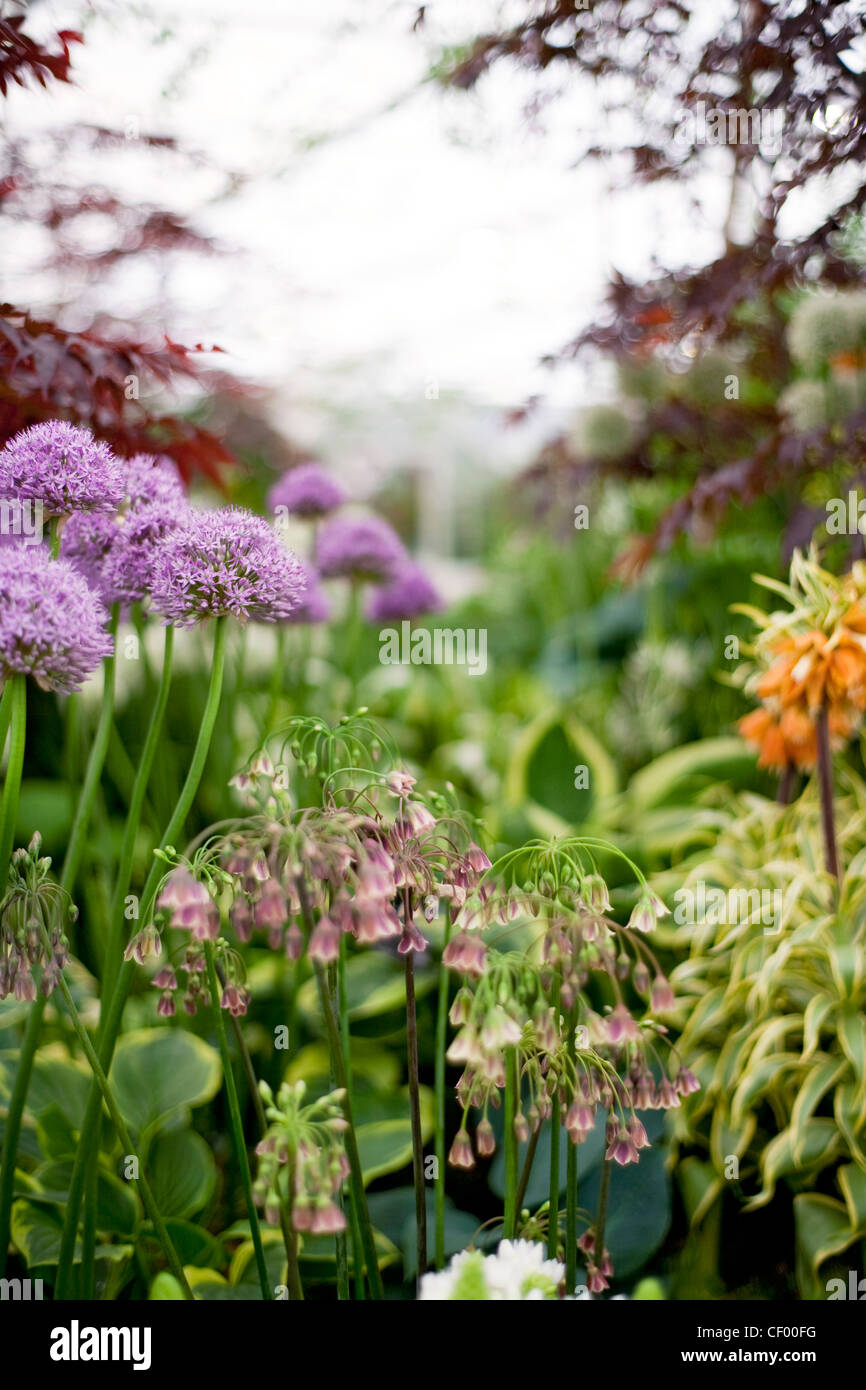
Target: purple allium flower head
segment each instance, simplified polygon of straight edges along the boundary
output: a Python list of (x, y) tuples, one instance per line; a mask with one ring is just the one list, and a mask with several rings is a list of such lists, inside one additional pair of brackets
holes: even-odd
[(316, 571), (309, 565), (299, 561), (299, 565), (306, 579), (306, 589), (298, 605), (288, 617), (289, 623), (297, 625), (317, 625), (328, 621), (331, 614), (331, 603), (321, 586)]
[(264, 519), (238, 506), (201, 512), (192, 511), (158, 548), (151, 588), (153, 608), (176, 626), (190, 626), (205, 618), (231, 615), (243, 624), (250, 620), (269, 622), (287, 620), (297, 606), (305, 590), (305, 578), (295, 555), (282, 544)]
[(113, 601), (105, 588), (103, 577), (104, 565), (118, 534), (118, 523), (116, 515), (78, 512), (72, 515), (64, 526), (61, 534), (60, 555), (78, 571), (107, 606)]
[(91, 431), (60, 420), (51, 420), (33, 426), (15, 436), (0, 454), (0, 495), (41, 501), (46, 515), (63, 515), (79, 511), (116, 512), (125, 493), (122, 468), (107, 444), (94, 438)]
[(118, 602), (125, 606), (142, 601), (149, 594), (157, 546), (180, 522), (188, 512), (186, 494), (174, 464), (168, 459), (158, 460), (148, 455), (137, 455), (125, 465), (126, 504), (120, 514), (111, 518), (98, 514), (77, 513), (70, 518), (63, 530), (60, 554), (71, 561), (108, 605)]
[(139, 454), (124, 462), (125, 492), (131, 506), (160, 505), (182, 507), (186, 504), (186, 492), (175, 462), (166, 456), (157, 457), (149, 454)]
[(4, 679), (15, 674), (31, 675), (43, 689), (69, 692), (79, 689), (86, 678), (113, 649), (112, 639), (104, 629), (107, 613), (82, 576), (66, 561), (52, 559), (44, 547), (19, 547), (0, 549), (0, 674)]
[(399, 567), (398, 571), (388, 583), (373, 590), (367, 606), (367, 618), (372, 622), (399, 621), (438, 611), (442, 608), (442, 601), (431, 581), (422, 569), (410, 560)]
[(318, 464), (310, 462), (292, 468), (277, 481), (268, 493), (268, 508), (274, 514), (280, 506), (301, 517), (317, 519), (327, 515), (345, 502), (345, 494), (341, 486)]
[(161, 542), (173, 533), (190, 512), (185, 495), (173, 504), (161, 502), (133, 505), (121, 520), (111, 552), (106, 556), (102, 571), (103, 586), (111, 601), (127, 605), (144, 600), (150, 594)]
[(402, 542), (387, 522), (375, 516), (335, 517), (323, 526), (317, 540), (317, 565), (322, 576), (328, 578), (342, 577), (382, 583), (390, 580), (405, 561), (406, 555)]

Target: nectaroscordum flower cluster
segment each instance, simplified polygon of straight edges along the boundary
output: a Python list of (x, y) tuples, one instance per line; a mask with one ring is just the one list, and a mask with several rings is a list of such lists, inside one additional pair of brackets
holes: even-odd
[(60, 973), (68, 961), (68, 945), (65, 928), (77, 915), (69, 897), (50, 877), (51, 858), (41, 856), (41, 838), (37, 833), (26, 849), (20, 848), (13, 851), (6, 892), (0, 906), (0, 999), (13, 995), (18, 1002), (32, 1002), (37, 996), (37, 985), (43, 996), (50, 996), (59, 983)]
[(275, 1097), (265, 1082), (258, 1083), (269, 1127), (255, 1150), (260, 1163), (253, 1191), (257, 1204), (262, 1206), (268, 1225), (279, 1226), (283, 1212), (287, 1213), (293, 1230), (313, 1234), (333, 1234), (346, 1229), (345, 1215), (335, 1200), (350, 1170), (341, 1138), (348, 1127), (341, 1108), (346, 1094), (338, 1089), (304, 1105), (306, 1083), (282, 1084)]
[[(214, 941), (225, 984), (221, 1005), (234, 1013), (244, 1013), (248, 1003), (241, 957), (221, 934), (221, 920), (242, 945), (257, 937), (295, 961), (303, 955), (322, 966), (337, 960), (342, 936), (363, 947), (391, 941), (399, 954), (426, 950), (425, 925), (439, 915), (440, 901), (460, 907), (490, 862), (457, 821), (437, 817), (415, 793), (415, 781), (407, 772), (388, 772), (374, 778), (362, 792), (333, 793), (322, 806), (295, 810), (281, 775), (266, 754), (260, 754), (233, 783), (255, 810), (204, 841), (188, 861), (177, 860), (158, 898), (156, 907), (168, 926), (189, 935), (180, 952), (153, 979), (162, 992), (159, 1012), (173, 1014), (175, 993), (182, 987), (183, 1006), (192, 1014), (207, 992), (201, 942)], [(151, 923), (131, 941), (126, 954), (142, 962), (159, 952), (159, 933)]]
[[(457, 1032), (446, 1057), (465, 1068), (456, 1088), (465, 1114), (448, 1158), (455, 1167), (471, 1168), (475, 1162), (467, 1121), (470, 1108), (480, 1112), (474, 1139), (479, 1156), (491, 1156), (496, 1144), (488, 1110), (500, 1106), (510, 1058), (515, 1065), (516, 1087), (514, 1133), (523, 1142), (551, 1117), (564, 1127), (574, 1145), (583, 1143), (599, 1122), (605, 1126), (606, 1160), (622, 1165), (637, 1161), (649, 1141), (638, 1111), (671, 1108), (698, 1086), (693, 1075), (680, 1067), (667, 1071), (658, 1053), (667, 1029), (653, 1017), (673, 1007), (673, 992), (644, 937), (667, 910), (641, 879), (638, 899), (627, 927), (613, 920), (606, 882), (592, 865), (591, 843), (573, 840), (510, 855), (485, 876), (455, 918), (458, 933), (446, 949), (445, 962), (468, 977), (451, 1004), (450, 1019)], [(526, 949), (502, 949), (503, 941), (484, 949), (477, 932), (494, 924), (510, 924), (531, 943)], [(608, 1254), (595, 1261), (592, 1230), (582, 1236), (591, 1293), (606, 1288), (611, 1269)], [(613, 1002), (600, 1011), (590, 1004), (595, 979), (603, 979)]]
[(866, 566), (860, 561), (841, 579), (820, 567), (813, 553), (806, 557), (795, 551), (788, 586), (756, 576), (757, 581), (783, 596), (790, 608), (768, 614), (743, 604), (733, 610), (750, 616), (761, 630), (753, 648), (754, 662), (740, 673), (746, 689), (762, 703), (740, 721), (740, 733), (759, 748), (759, 766), (784, 771), (790, 767), (805, 770), (815, 767), (818, 756), (818, 722), (825, 718), (831, 742), (840, 747), (859, 730), (866, 707)]

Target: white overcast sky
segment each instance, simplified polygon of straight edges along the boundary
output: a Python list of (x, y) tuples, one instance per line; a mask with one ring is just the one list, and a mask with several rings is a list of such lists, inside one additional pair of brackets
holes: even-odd
[[(726, 199), (725, 151), (719, 151), (719, 176), (704, 183), (699, 213), (674, 197), (609, 191), (605, 170), (570, 167), (582, 132), (601, 122), (593, 89), (573, 85), (544, 109), (542, 132), (529, 130), (521, 109), (531, 90), (527, 77), (502, 67), (470, 95), (420, 85), (437, 40), (456, 42), (487, 26), (500, 7), (488, 0), (437, 0), (426, 33), (413, 33), (414, 0), (122, 0), (49, 0), (32, 11), (33, 33), (64, 26), (84, 28), (87, 43), (74, 51), (75, 87), (13, 94), (6, 108), (10, 132), (80, 120), (171, 135), (249, 180), (235, 197), (214, 201), (220, 178), (182, 163), (142, 161), (128, 148), (93, 167), (132, 197), (163, 201), (236, 250), (226, 260), (187, 259), (162, 291), (177, 306), (165, 327), (182, 339), (216, 341), (230, 352), (228, 366), (260, 380), (315, 392), (336, 375), (349, 373), (365, 392), (421, 397), (429, 380), (482, 401), (509, 406), (538, 391), (561, 405), (579, 403), (592, 389), (592, 377), (540, 370), (537, 359), (564, 343), (589, 319), (611, 267), (640, 273), (653, 255), (669, 261), (699, 260), (713, 250)], [(58, 293), (76, 312), (76, 285), (47, 282), (33, 272), (35, 247), (4, 243), (4, 294), (29, 301)], [(104, 286), (109, 308), (133, 311), (153, 298), (155, 285), (141, 266)]]

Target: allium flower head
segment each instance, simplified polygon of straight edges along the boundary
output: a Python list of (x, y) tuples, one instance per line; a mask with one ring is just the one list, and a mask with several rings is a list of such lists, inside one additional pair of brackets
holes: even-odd
[(250, 620), (272, 622), (288, 619), (304, 594), (305, 582), (301, 568), (293, 553), (285, 548), (265, 520), (238, 506), (223, 509), (190, 513), (158, 549), (152, 582), (152, 606), (170, 623), (185, 627), (209, 617), (232, 616), (243, 624)]
[(311, 462), (294, 467), (284, 474), (268, 492), (268, 508), (272, 513), (282, 506), (289, 512), (305, 518), (316, 519), (326, 516), (340, 506), (345, 500), (345, 494), (341, 486), (318, 464)]
[(137, 455), (125, 465), (126, 503), (121, 513), (113, 517), (96, 514), (76, 513), (63, 529), (60, 554), (72, 562), (108, 606), (116, 602), (125, 606), (141, 601), (149, 595), (158, 544), (181, 523), (188, 509), (185, 491), (174, 464), (168, 459), (158, 460), (149, 455)]
[(105, 588), (103, 577), (104, 566), (118, 535), (118, 516), (102, 513), (91, 513), (77, 512), (72, 515), (63, 529), (60, 548), (60, 556), (76, 569), (107, 606), (113, 601)]
[(0, 549), (0, 674), (5, 679), (17, 673), (32, 676), (43, 689), (69, 693), (80, 688), (85, 679), (113, 649), (112, 639), (104, 629), (107, 613), (82, 576), (66, 561), (52, 559), (45, 548), (18, 546)]
[(442, 604), (441, 598), (425, 572), (418, 565), (407, 561), (398, 570), (392, 579), (386, 584), (373, 590), (367, 608), (368, 619), (372, 622), (400, 621), (441, 610)]
[(94, 438), (90, 431), (59, 420), (52, 420), (32, 426), (14, 437), (0, 454), (0, 495), (40, 500), (47, 515), (63, 515), (80, 511), (115, 512), (125, 494), (122, 468), (107, 444)]
[(328, 578), (344, 577), (365, 581), (384, 583), (392, 579), (406, 559), (406, 553), (402, 543), (392, 528), (381, 518), (368, 516), (360, 517), (334, 517), (321, 530), (317, 543), (317, 565), (322, 576)]
[(317, 625), (328, 621), (331, 615), (331, 602), (321, 586), (316, 571), (310, 566), (299, 561), (299, 567), (306, 581), (306, 588), (297, 606), (289, 616), (288, 622), (295, 625)]
[(138, 454), (123, 464), (126, 495), (131, 506), (161, 505), (183, 507), (186, 501), (186, 492), (176, 466), (172, 460), (164, 456), (158, 458), (148, 454)]

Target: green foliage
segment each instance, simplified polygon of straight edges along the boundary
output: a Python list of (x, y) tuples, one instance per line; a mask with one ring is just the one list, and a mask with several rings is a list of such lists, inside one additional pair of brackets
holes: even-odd
[[(866, 783), (849, 773), (836, 807), (841, 850), (849, 868), (839, 891), (824, 870), (820, 850), (820, 811), (814, 786), (789, 808), (747, 794), (729, 806), (725, 826), (709, 853), (693, 854), (677, 871), (682, 888), (695, 891), (700, 882), (729, 894), (725, 910), (710, 909), (671, 931), (669, 944), (684, 956), (671, 977), (680, 994), (681, 1049), (704, 1087), (678, 1113), (676, 1132), (682, 1146), (697, 1145), (709, 1155), (701, 1168), (703, 1188), (690, 1198), (692, 1222), (699, 1224), (723, 1192), (733, 1193), (749, 1213), (770, 1203), (781, 1187), (792, 1195), (798, 1254), (797, 1275), (803, 1296), (810, 1297), (822, 1262), (861, 1240), (866, 1232), (866, 897), (862, 876)], [(765, 897), (762, 915), (760, 892), (779, 894), (774, 904)], [(748, 903), (742, 895), (757, 890)]]

